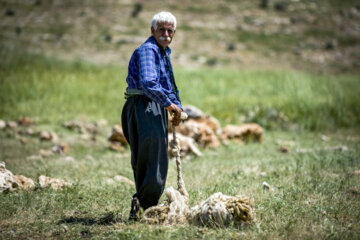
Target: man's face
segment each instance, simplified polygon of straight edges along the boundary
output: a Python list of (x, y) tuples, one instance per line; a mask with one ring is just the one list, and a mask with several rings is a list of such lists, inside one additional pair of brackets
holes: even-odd
[[(151, 29), (152, 35), (153, 35), (158, 44), (164, 48), (166, 48), (171, 42), (176, 31), (174, 28), (173, 24), (165, 22), (158, 22), (156, 31), (152, 26)], [(170, 38), (170, 41), (168, 41), (168, 38)]]

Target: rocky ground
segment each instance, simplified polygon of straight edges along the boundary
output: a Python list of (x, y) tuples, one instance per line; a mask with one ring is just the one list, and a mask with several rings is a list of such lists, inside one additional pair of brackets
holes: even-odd
[(108, 1), (32, 0), (23, 1), (1, 0), (0, 27), (0, 44), (3, 55), (28, 52), (45, 54), (71, 60), (81, 59), (98, 64), (114, 64), (126, 66), (133, 50), (149, 36), (150, 28), (149, 23), (154, 13), (163, 10), (171, 11), (178, 17), (178, 29), (173, 45), (173, 61), (175, 65), (189, 67), (213, 66), (241, 68), (261, 67), (266, 68), (291, 68), (321, 72), (358, 72), (360, 64), (360, 5), (354, 1), (307, 1), (303, 0), (271, 1), (236, 1), (232, 0), (206, 1), (202, 0), (194, 2), (189, 0), (179, 1), (132, 1), (128, 0)]

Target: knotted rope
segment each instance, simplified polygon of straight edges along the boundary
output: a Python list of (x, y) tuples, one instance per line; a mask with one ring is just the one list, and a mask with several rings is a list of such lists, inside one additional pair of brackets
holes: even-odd
[[(189, 197), (187, 190), (186, 190), (184, 181), (182, 177), (181, 165), (180, 150), (181, 150), (180, 143), (177, 139), (176, 136), (176, 129), (173, 123), (172, 124), (172, 128), (173, 140), (170, 144), (171, 148), (171, 150), (176, 159), (177, 173), (177, 180), (178, 190), (184, 197), (186, 201), (186, 203), (188, 203)], [(181, 112), (181, 119), (183, 120), (187, 119), (187, 115), (185, 112)]]

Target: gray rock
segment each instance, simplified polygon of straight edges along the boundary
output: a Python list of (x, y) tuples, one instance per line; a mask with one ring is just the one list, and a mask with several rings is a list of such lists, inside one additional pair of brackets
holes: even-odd
[(188, 114), (188, 119), (193, 118), (200, 118), (204, 116), (204, 114), (201, 110), (196, 107), (191, 105), (188, 105), (183, 107), (184, 111)]

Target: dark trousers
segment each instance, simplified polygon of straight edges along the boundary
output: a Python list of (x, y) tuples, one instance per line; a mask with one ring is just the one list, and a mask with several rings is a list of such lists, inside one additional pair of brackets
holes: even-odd
[(134, 197), (138, 198), (143, 209), (146, 209), (157, 204), (165, 186), (168, 168), (168, 117), (166, 109), (162, 107), (144, 95), (136, 95), (127, 99), (122, 111), (122, 126), (124, 134), (131, 148), (131, 163), (134, 175), (136, 190)]

